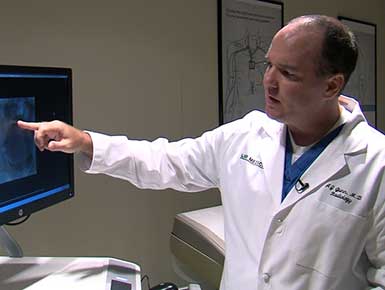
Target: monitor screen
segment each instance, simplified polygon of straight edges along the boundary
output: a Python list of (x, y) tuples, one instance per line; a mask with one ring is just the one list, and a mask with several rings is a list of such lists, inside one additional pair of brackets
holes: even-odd
[(73, 156), (65, 153), (45, 151), (41, 152), (35, 147), (33, 132), (21, 129), (16, 125), (17, 120), (21, 120), (37, 122), (57, 119), (72, 124), (72, 78), (71, 69), (61, 68), (8, 66), (0, 66), (0, 225), (30, 214), (72, 197), (74, 193)]

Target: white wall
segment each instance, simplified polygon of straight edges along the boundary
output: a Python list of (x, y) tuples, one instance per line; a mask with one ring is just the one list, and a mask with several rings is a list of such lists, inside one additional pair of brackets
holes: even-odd
[[(0, 4), (0, 63), (73, 67), (74, 78), (74, 121), (77, 126), (115, 134), (126, 134), (133, 138), (152, 139), (160, 135), (173, 139), (200, 134), (204, 130), (216, 126), (218, 118), (217, 97), (216, 1), (182, 1), (178, 0), (156, 1), (133, 0), (127, 1), (50, 1), (38, 0), (33, 2), (23, 1)], [(21, 244), (26, 255), (111, 256), (137, 262), (154, 283), (163, 280), (174, 280), (174, 273), (171, 268), (169, 254), (169, 235), (174, 217), (177, 212), (219, 204), (219, 194), (215, 191), (197, 194), (184, 194), (168, 190), (159, 192), (138, 190), (126, 182), (104, 176), (90, 176), (76, 170), (76, 198), (34, 215), (26, 224), (10, 230)]]
[[(83, 1), (68, 0), (62, 1), (35, 0), (31, 1), (8, 1), (0, 4), (0, 64), (10, 64), (64, 66), (73, 68), (74, 80), (74, 122), (77, 127), (115, 134), (126, 134), (133, 138), (153, 139), (160, 135), (173, 139), (189, 136), (196, 136), (205, 130), (216, 126), (218, 118), (216, 0), (183, 0), (145, 1), (141, 0)], [(170, 265), (169, 246), (169, 235), (175, 213), (187, 210), (219, 204), (219, 196), (216, 191), (194, 194), (183, 194), (168, 190), (158, 192), (137, 189), (126, 182), (104, 176), (91, 176), (76, 170), (76, 198), (36, 214), (26, 223), (10, 230), (29, 256), (113, 256), (135, 262), (142, 266), (143, 274), (149, 274), (153, 283), (168, 280), (178, 281)], [(384, 30), (385, 6), (383, 0), (353, 1), (334, 0), (320, 1), (291, 0), (285, 2), (285, 20), (306, 13), (323, 13), (335, 16), (339, 14), (349, 17), (377, 23), (378, 35), (378, 97), (379, 127), (385, 129), (384, 106)]]

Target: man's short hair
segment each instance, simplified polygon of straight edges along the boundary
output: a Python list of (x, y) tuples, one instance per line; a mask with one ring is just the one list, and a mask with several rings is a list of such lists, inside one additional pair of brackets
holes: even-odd
[(358, 56), (358, 49), (356, 39), (352, 31), (338, 20), (332, 17), (321, 15), (304, 15), (296, 18), (290, 21), (289, 24), (299, 22), (303, 22), (307, 28), (312, 28), (324, 30), (324, 36), (320, 58), (318, 64), (317, 75), (324, 76), (333, 75), (339, 73), (343, 74), (345, 81), (345, 86), (355, 68)]

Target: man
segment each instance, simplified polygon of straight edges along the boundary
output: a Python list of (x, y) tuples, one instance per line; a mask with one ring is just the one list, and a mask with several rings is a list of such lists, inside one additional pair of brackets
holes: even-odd
[(42, 150), (81, 152), (88, 156), (88, 173), (103, 173), (128, 180), (139, 187), (158, 189), (168, 187), (184, 191), (197, 191), (218, 186), (221, 192), (225, 221), (226, 257), (221, 286), (222, 290), (246, 289), (251, 290), (271, 289), (280, 290), (350, 290), (385, 289), (385, 137), (367, 124), (357, 102), (339, 95), (354, 69), (357, 57), (357, 48), (352, 34), (336, 19), (324, 16), (304, 16), (293, 20), (276, 34), (266, 55), (267, 67), (264, 78), (266, 113), (252, 112), (243, 118), (205, 133), (197, 139), (186, 139), (171, 143), (162, 138), (153, 142), (128, 140), (124, 137), (114, 137), (93, 133), (86, 133), (59, 122), (43, 123), (18, 123), (21, 128), (35, 130), (36, 145)]

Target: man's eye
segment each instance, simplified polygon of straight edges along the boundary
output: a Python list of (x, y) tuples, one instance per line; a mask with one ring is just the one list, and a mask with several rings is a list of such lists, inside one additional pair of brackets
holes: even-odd
[(295, 78), (295, 74), (292, 73), (288, 71), (284, 70), (282, 71), (282, 75), (283, 75), (288, 78)]
[(271, 63), (269, 61), (265, 61), (264, 64), (265, 69), (267, 69), (271, 68)]

